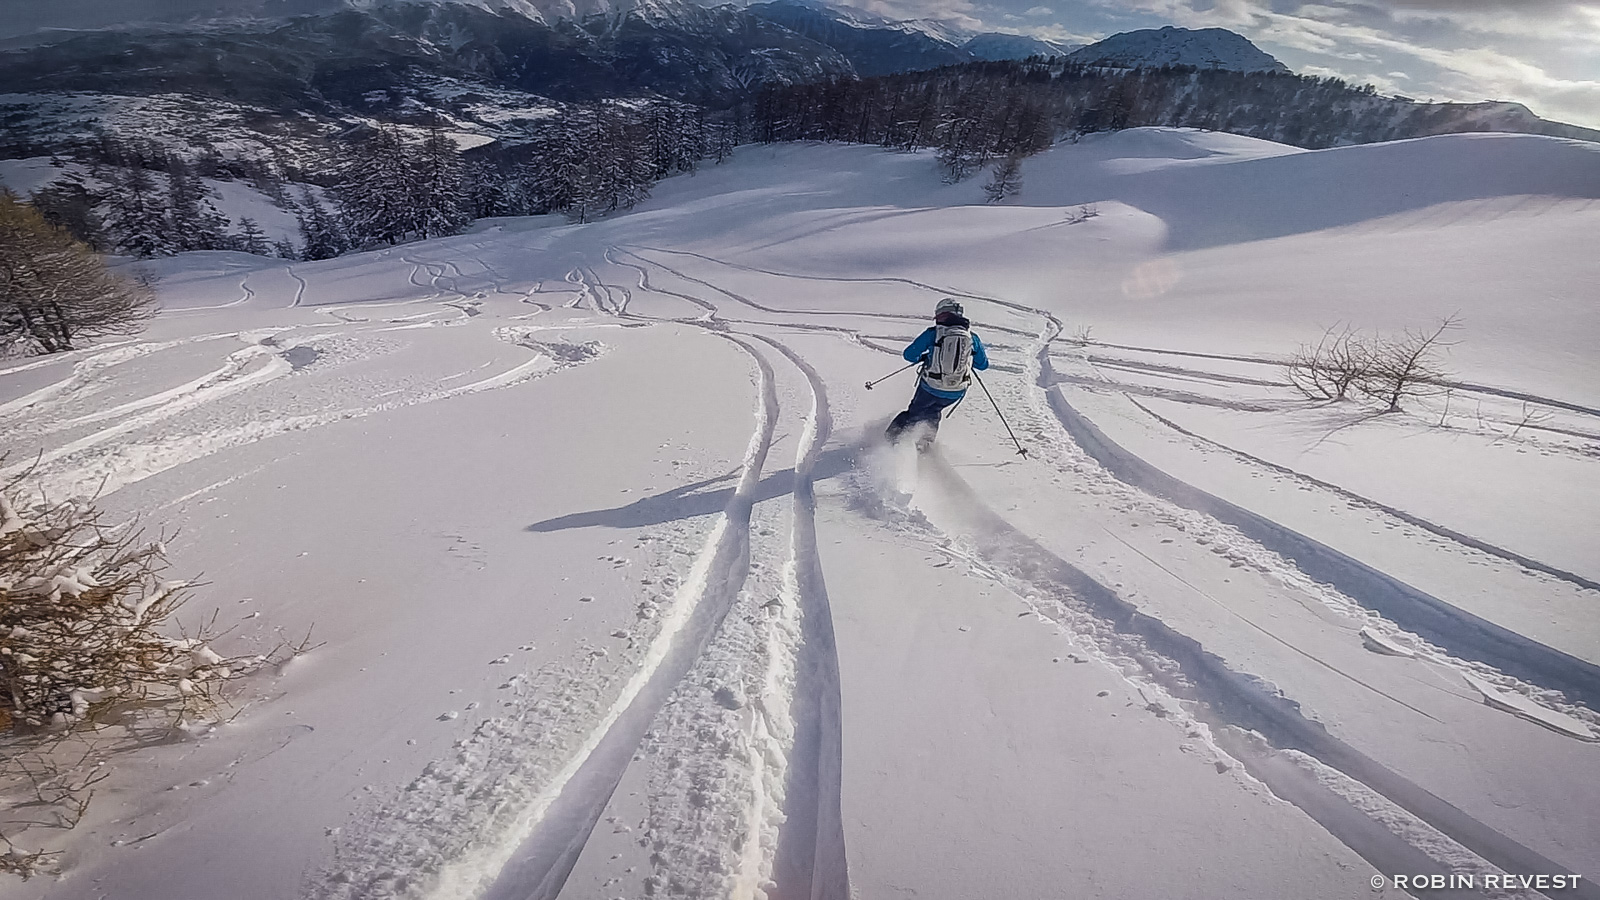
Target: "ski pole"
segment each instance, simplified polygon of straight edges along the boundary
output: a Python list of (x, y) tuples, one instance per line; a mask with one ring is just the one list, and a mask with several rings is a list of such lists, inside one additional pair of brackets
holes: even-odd
[(1027, 450), (1022, 446), (1009, 425), (995, 400), (975, 370), (973, 374), (996, 411), (998, 416), (1017, 448), (1018, 454), (1027, 459)]
[(876, 380), (866, 382), (865, 387), (869, 390), (873, 389), (876, 384), (880, 383), (897, 374), (919, 364), (920, 361), (910, 363)]

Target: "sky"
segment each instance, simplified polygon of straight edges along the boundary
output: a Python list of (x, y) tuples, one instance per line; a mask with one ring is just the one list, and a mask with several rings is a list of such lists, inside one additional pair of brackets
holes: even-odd
[[(1515, 100), (1546, 118), (1600, 129), (1600, 0), (1185, 0), (845, 0), (850, 5), (896, 19), (927, 18), (951, 20), (968, 28), (1026, 33), (1076, 43), (1089, 43), (1117, 32), (1165, 25), (1226, 28), (1240, 33), (1299, 73), (1343, 78), (1357, 84), (1372, 83), (1381, 93), (1444, 101)], [(262, 0), (0, 0), (8, 15), (0, 25), (0, 38), (48, 24), (112, 25), (160, 12), (194, 11)], [(333, 0), (265, 0), (288, 12), (329, 4)]]
[(1525, 104), (1542, 117), (1600, 129), (1600, 0), (1188, 0), (858, 0), (855, 5), (892, 18), (949, 18), (973, 28), (1013, 31), (1084, 44), (1117, 32), (1158, 26), (1221, 27), (1240, 33), (1299, 73), (1341, 77), (1357, 84), (1372, 83), (1381, 93), (1444, 101), (1514, 100)]

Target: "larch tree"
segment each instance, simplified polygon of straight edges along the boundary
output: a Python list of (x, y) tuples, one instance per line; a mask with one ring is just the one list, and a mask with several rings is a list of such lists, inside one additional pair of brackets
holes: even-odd
[(69, 350), (94, 337), (135, 332), (154, 309), (154, 293), (147, 282), (110, 272), (99, 255), (64, 230), (50, 224), (38, 210), (8, 192), (0, 191), (0, 346), (19, 346), (49, 353)]
[(104, 220), (112, 245), (121, 251), (143, 258), (171, 255), (177, 251), (168, 213), (168, 206), (158, 189), (152, 174), (144, 168), (133, 166), (125, 169), (112, 178)]
[(420, 145), (409, 154), (411, 158), (413, 196), (412, 202), (418, 238), (424, 239), (457, 233), (470, 222), (470, 211), (463, 179), (463, 165), (455, 142), (438, 127), (433, 127)]

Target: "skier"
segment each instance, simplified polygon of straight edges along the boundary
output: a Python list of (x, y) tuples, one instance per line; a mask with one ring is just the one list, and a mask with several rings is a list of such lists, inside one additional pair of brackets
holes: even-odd
[(909, 362), (922, 362), (916, 390), (907, 409), (894, 418), (886, 431), (886, 438), (895, 443), (903, 432), (919, 424), (926, 424), (928, 433), (918, 438), (918, 448), (923, 449), (932, 444), (944, 411), (962, 400), (976, 370), (986, 370), (988, 366), (987, 354), (979, 337), (971, 331), (969, 321), (964, 317), (962, 304), (952, 298), (945, 298), (936, 305), (934, 316), (936, 325), (928, 328), (904, 350), (903, 357)]

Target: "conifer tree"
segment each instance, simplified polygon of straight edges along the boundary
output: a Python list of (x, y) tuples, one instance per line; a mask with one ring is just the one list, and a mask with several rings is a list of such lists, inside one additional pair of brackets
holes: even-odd
[(338, 222), (307, 188), (302, 194), (299, 217), (299, 225), (302, 236), (301, 258), (308, 260), (318, 260), (336, 257), (348, 249), (348, 242)]
[(143, 258), (170, 255), (178, 251), (171, 233), (166, 205), (149, 171), (137, 166), (125, 168), (110, 178), (111, 184), (105, 218), (105, 224), (111, 245), (121, 251)]
[(239, 232), (234, 239), (234, 245), (237, 250), (256, 255), (266, 255), (269, 247), (265, 234), (257, 222), (253, 218), (246, 216), (239, 219)]
[(214, 249), (224, 246), (224, 236), (228, 222), (211, 202), (209, 189), (187, 164), (175, 159), (169, 165), (167, 170), (168, 190), (167, 216), (174, 252)]
[(1021, 156), (1017, 153), (1011, 153), (995, 164), (990, 180), (984, 186), (986, 199), (990, 202), (999, 202), (1020, 192), (1022, 184), (1021, 167)]
[(396, 244), (416, 230), (414, 212), (411, 205), (415, 195), (414, 174), (405, 142), (396, 130), (381, 128), (354, 143), (340, 168), (335, 196), (351, 242), (357, 247), (379, 243)]
[(30, 202), (51, 225), (63, 229), (93, 249), (104, 249), (104, 225), (96, 209), (104, 198), (99, 194), (88, 189), (81, 178), (68, 174), (49, 183), (30, 195)]
[(422, 143), (407, 154), (410, 158), (412, 195), (411, 201), (417, 236), (422, 239), (452, 234), (461, 230), (470, 220), (467, 199), (463, 184), (461, 157), (455, 144), (439, 127), (433, 127)]

